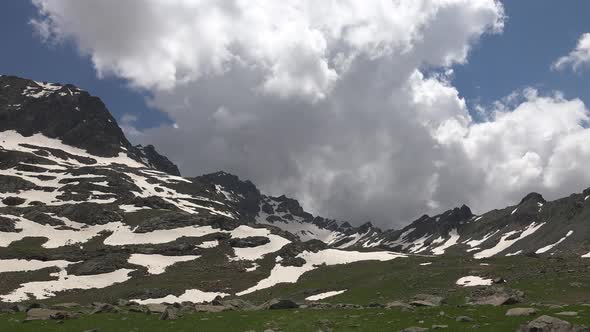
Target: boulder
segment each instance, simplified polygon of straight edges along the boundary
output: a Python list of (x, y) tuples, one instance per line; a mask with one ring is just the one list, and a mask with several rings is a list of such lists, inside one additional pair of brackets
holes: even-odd
[(409, 327), (407, 328), (403, 328), (405, 329), (400, 330), (400, 332), (425, 332), (429, 330), (428, 328), (420, 327)]
[(220, 312), (230, 310), (232, 310), (224, 306), (216, 305), (209, 305), (199, 304), (194, 306), (194, 310), (198, 312)]
[(414, 296), (413, 300), (410, 303), (410, 305), (415, 306), (425, 306), (430, 307), (439, 306), (446, 301), (445, 300), (444, 298), (439, 296), (427, 294), (419, 294), (415, 296)]
[(578, 316), (578, 312), (570, 311), (566, 311), (562, 312), (556, 313), (556, 315), (565, 316), (573, 317)]
[(293, 301), (288, 299), (273, 299), (263, 304), (262, 307), (265, 309), (271, 310), (284, 309), (294, 309), (299, 308), (299, 305)]
[(537, 313), (537, 310), (533, 308), (511, 308), (506, 312), (506, 316), (528, 316), (533, 315)]
[(26, 200), (26, 199), (19, 197), (15, 197), (11, 196), (3, 199), (2, 202), (4, 204), (7, 206), (17, 206), (22, 204), (27, 201)]
[(268, 237), (260, 236), (250, 236), (252, 237), (238, 238), (232, 238), (230, 241), (230, 245), (231, 247), (242, 248), (250, 248), (259, 246), (267, 244), (271, 241)]
[(544, 315), (539, 317), (525, 325), (521, 326), (519, 330), (521, 332), (570, 332), (574, 331), (572, 324), (566, 321), (553, 317), (546, 315)]
[(501, 287), (489, 287), (475, 290), (467, 301), (469, 304), (480, 305), (491, 305), (495, 306), (506, 305), (514, 304), (522, 302), (523, 293), (519, 291), (512, 290), (508, 290)]
[(474, 321), (474, 319), (468, 316), (458, 316), (457, 318), (456, 316), (456, 321), (459, 322), (470, 322)]
[(162, 313), (159, 318), (161, 320), (174, 320), (178, 319), (179, 315), (179, 313), (178, 309), (172, 306), (168, 306)]
[(92, 304), (94, 308), (91, 313), (92, 314), (105, 313), (115, 313), (119, 312), (119, 308), (107, 303), (102, 303), (96, 302)]
[(156, 303), (152, 303), (144, 305), (146, 306), (150, 313), (158, 313), (160, 314), (164, 312), (168, 306), (164, 304)]
[(71, 317), (70, 313), (63, 311), (54, 310), (41, 308), (32, 308), (27, 311), (26, 316), (24, 321), (43, 320), (62, 320)]
[(404, 303), (400, 301), (394, 301), (386, 304), (385, 303), (385, 308), (389, 309), (396, 308), (410, 310), (414, 309), (413, 308), (411, 305)]
[(252, 310), (256, 309), (256, 306), (249, 302), (241, 299), (229, 299), (231, 300), (226, 300), (222, 301), (222, 305), (230, 310)]

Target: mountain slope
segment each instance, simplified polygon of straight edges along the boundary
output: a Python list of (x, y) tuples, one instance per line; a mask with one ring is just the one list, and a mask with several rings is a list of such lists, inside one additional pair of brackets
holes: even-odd
[[(590, 253), (590, 190), (548, 203), (538, 194), (530, 194), (517, 205), (475, 216), (466, 205), (433, 217), (423, 216), (400, 230), (382, 230), (369, 223), (358, 226), (313, 215), (305, 211), (295, 199), (265, 195), (252, 183), (223, 171), (192, 178), (182, 178), (175, 164), (156, 152), (153, 146), (132, 146), (100, 99), (74, 86), (37, 82), (12, 76), (0, 76), (0, 301), (13, 302), (38, 299), (91, 296), (134, 299), (141, 303), (156, 302), (209, 301), (218, 296), (243, 296), (284, 283), (295, 283), (305, 274), (324, 266), (349, 264), (361, 261), (386, 261), (411, 255), (456, 255), (478, 258), (531, 254), (581, 257)], [(91, 289), (102, 289), (106, 292), (96, 293)]]

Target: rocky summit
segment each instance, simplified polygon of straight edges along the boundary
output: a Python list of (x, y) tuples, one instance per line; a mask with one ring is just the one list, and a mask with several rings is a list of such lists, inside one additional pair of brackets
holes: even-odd
[[(265, 312), (252, 315), (269, 322), (267, 330), (279, 330), (287, 317), (266, 312), (290, 309), (304, 310), (312, 318), (309, 329), (326, 331), (370, 328), (365, 319), (381, 310), (391, 325), (419, 331), (461, 326), (487, 328), (491, 317), (502, 319), (507, 316), (522, 331), (545, 331), (549, 324), (571, 332), (589, 319), (590, 307), (584, 306), (590, 295), (590, 189), (553, 201), (546, 201), (539, 193), (531, 193), (512, 206), (477, 215), (464, 205), (435, 216), (424, 215), (400, 230), (378, 228), (369, 223), (359, 224), (315, 216), (303, 209), (297, 200), (285, 196), (275, 197), (262, 193), (253, 183), (221, 171), (196, 177), (182, 177), (176, 164), (158, 153), (154, 146), (133, 146), (99, 98), (70, 84), (39, 82), (13, 76), (0, 76), (0, 310), (7, 312), (24, 312), (26, 321), (81, 319), (79, 315), (153, 313), (163, 321), (176, 320), (190, 314), (235, 311)], [(389, 317), (393, 311), (404, 311), (408, 317), (430, 316), (410, 320)], [(496, 307), (518, 305), (522, 309), (507, 311)], [(346, 319), (340, 321), (333, 312), (346, 312)]]

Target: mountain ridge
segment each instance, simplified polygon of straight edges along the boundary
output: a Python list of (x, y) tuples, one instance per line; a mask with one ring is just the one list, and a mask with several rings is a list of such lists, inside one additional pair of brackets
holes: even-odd
[(457, 256), (473, 259), (519, 255), (532, 255), (585, 257), (590, 255), (590, 190), (549, 202), (537, 193), (529, 193), (518, 204), (476, 215), (465, 204), (433, 216), (424, 215), (400, 229), (381, 229), (367, 222), (359, 226), (307, 213), (295, 198), (266, 196), (251, 182), (225, 172), (217, 172), (189, 178), (181, 177), (177, 167), (152, 146), (132, 146), (100, 99), (71, 85), (37, 82), (12, 76), (0, 76), (0, 264), (0, 278), (5, 272), (15, 276), (0, 287), (0, 301), (17, 302), (30, 299), (65, 298), (74, 289), (82, 293), (105, 287), (117, 296), (142, 302), (169, 299), (197, 302), (210, 301), (219, 296), (245, 296), (282, 283), (296, 283), (301, 275), (324, 266), (347, 264), (362, 261), (385, 261), (412, 256)]

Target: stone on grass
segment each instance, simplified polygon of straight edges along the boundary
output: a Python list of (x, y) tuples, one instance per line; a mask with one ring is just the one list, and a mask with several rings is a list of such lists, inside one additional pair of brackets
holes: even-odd
[(32, 308), (27, 311), (26, 316), (24, 321), (43, 320), (62, 320), (70, 317), (69, 312), (41, 308)]
[(156, 303), (151, 303), (145, 305), (150, 312), (153, 313), (158, 313), (160, 314), (164, 312), (168, 306), (164, 304)]
[(519, 332), (570, 332), (574, 331), (571, 323), (557, 318), (545, 315), (539, 317), (525, 325), (521, 326)]
[(458, 316), (457, 318), (456, 316), (456, 321), (459, 322), (470, 322), (474, 321), (473, 318), (472, 318), (468, 316)]
[(425, 332), (430, 330), (428, 328), (420, 327), (410, 327), (400, 330), (400, 332)]
[(537, 310), (533, 308), (511, 308), (506, 312), (506, 316), (528, 316), (533, 315), (537, 313)]
[(170, 306), (168, 306), (162, 313), (159, 318), (161, 320), (174, 320), (178, 319), (179, 315), (178, 314), (178, 309), (174, 307)]
[(293, 301), (288, 299), (273, 299), (263, 304), (263, 308), (266, 309), (272, 310), (283, 309), (294, 309), (299, 307), (299, 305)]

